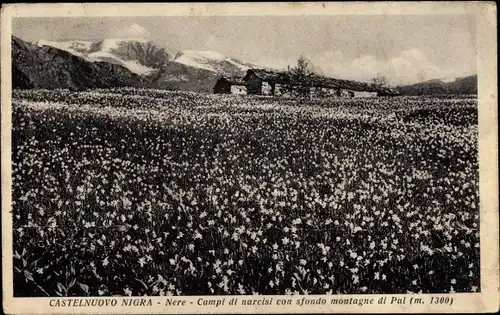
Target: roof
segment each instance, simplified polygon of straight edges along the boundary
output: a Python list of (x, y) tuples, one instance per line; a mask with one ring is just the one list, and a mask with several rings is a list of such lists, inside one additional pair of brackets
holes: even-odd
[[(319, 75), (312, 74), (311, 79), (312, 86), (331, 88), (343, 89), (347, 89), (355, 91), (364, 91), (375, 92), (378, 90), (371, 85), (367, 83), (355, 81), (338, 79), (333, 78)], [(263, 80), (279, 83), (286, 83), (290, 81), (288, 73), (269, 70), (263, 69), (249, 69), (247, 73), (253, 72), (256, 76)]]
[(383, 95), (399, 95), (400, 93), (399, 91), (393, 88), (385, 87), (386, 88), (381, 88), (379, 92)]
[(288, 81), (289, 75), (285, 72), (279, 72), (270, 70), (262, 69), (250, 69), (246, 72), (248, 76), (248, 73), (252, 72), (258, 77), (263, 80), (275, 82), (284, 82)]
[(227, 81), (231, 84), (234, 85), (246, 85), (246, 82), (243, 77), (239, 77), (235, 76), (229, 77), (224, 76), (220, 78)]
[(338, 80), (331, 78), (323, 76), (315, 75), (314, 74), (311, 78), (312, 85), (315, 86), (319, 87), (336, 88), (341, 88), (341, 86), (338, 81)]
[(355, 81), (338, 79), (322, 76), (316, 75), (312, 75), (312, 82), (314, 86), (319, 86), (323, 87), (332, 88), (346, 89), (356, 91), (365, 91), (374, 92), (378, 91), (374, 87), (367, 83)]

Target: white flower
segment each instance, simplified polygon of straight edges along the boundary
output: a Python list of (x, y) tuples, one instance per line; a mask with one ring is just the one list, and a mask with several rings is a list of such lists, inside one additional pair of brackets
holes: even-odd
[(139, 263), (142, 268), (146, 262), (146, 259), (143, 257), (142, 256), (139, 260)]
[(202, 235), (196, 230), (194, 234), (194, 239), (202, 239)]

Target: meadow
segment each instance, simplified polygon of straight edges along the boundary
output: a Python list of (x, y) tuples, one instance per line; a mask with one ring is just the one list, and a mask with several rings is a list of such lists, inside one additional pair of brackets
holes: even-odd
[(476, 292), (480, 287), (478, 147), (477, 97), (402, 97), (363, 99), (284, 99), (130, 89), (112, 89), (77, 92), (62, 90), (13, 90), (12, 119), (14, 296), (51, 296), (285, 294), (414, 293)]

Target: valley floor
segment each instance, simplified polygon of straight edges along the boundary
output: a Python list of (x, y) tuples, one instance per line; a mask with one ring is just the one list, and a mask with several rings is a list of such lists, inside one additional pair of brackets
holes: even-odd
[(337, 294), (344, 293), (471, 292), (480, 288), (478, 148), (477, 143), (477, 99), (464, 97), (458, 98), (403, 97), (364, 99), (330, 99), (310, 100), (228, 96), (152, 90), (116, 89), (80, 92), (37, 90), (18, 90), (13, 93), (12, 159), (13, 187), (14, 296), (184, 295), (222, 294)]

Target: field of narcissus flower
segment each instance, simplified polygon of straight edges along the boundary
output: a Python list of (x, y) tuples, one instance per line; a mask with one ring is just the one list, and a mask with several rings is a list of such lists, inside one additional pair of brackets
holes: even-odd
[(153, 90), (112, 89), (81, 92), (38, 90), (13, 91), (12, 131), (14, 291), (16, 296), (75, 296), (144, 295), (303, 294), (473, 292), (479, 290), (479, 196), (477, 142), (477, 101), (475, 97), (405, 97), (362, 99), (297, 99), (211, 95)]

